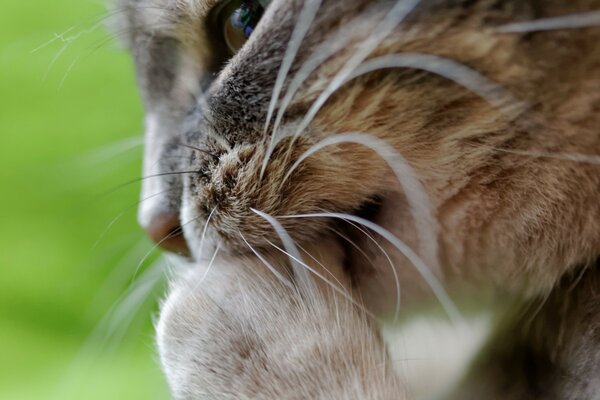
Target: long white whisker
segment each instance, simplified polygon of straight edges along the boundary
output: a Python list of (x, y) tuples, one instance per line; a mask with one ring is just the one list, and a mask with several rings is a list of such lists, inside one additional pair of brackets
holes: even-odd
[[(342, 287), (344, 287), (342, 283), (324, 264), (311, 254), (304, 248), (300, 245), (298, 243), (297, 247), (305, 254), (321, 267), (322, 267), (324, 271), (326, 271), (333, 280)], [(272, 243), (269, 244), (273, 245)]]
[[(401, 297), (401, 291), (400, 280), (394, 264), (389, 256), (383, 247), (370, 235), (365, 231), (358, 226), (357, 226), (352, 222), (348, 221), (348, 223), (367, 236), (381, 251), (387, 259), (389, 263), (392, 273), (394, 277), (396, 290), (396, 301), (394, 315), (394, 320), (398, 319), (400, 311)], [(374, 269), (377, 269), (373, 262), (364, 251), (355, 243), (351, 239), (344, 235), (340, 232), (332, 228), (330, 228), (333, 232), (337, 234), (345, 240), (358, 251), (370, 262)]]
[(321, 4), (321, 0), (306, 0), (304, 4), (297, 21), (295, 25), (282, 60), (274, 86), (269, 106), (264, 128), (264, 134), (266, 135), (270, 121), (274, 112), (277, 101), (285, 80), (301, 44), (312, 23)]
[(152, 290), (158, 283), (163, 275), (163, 265), (158, 261), (147, 269), (141, 277), (137, 279), (115, 303), (101, 320), (88, 339), (90, 345), (101, 337), (107, 339), (111, 336), (118, 330), (125, 332), (128, 325), (124, 321), (133, 319), (136, 310), (140, 308), (144, 301)]
[(273, 216), (258, 210), (251, 208), (251, 211), (255, 213), (267, 221), (274, 229), (281, 240), (290, 257), (290, 259), (294, 273), (300, 284), (299, 286), (308, 293), (317, 292), (312, 279), (310, 276), (302, 266), (303, 263), (301, 255), (293, 240), (285, 228)]
[(441, 76), (454, 82), (466, 88), (484, 99), (492, 105), (500, 109), (504, 108), (508, 103), (512, 108), (516, 106), (512, 103), (519, 103), (517, 99), (500, 85), (471, 68), (463, 64), (452, 59), (431, 54), (417, 53), (402, 53), (400, 54), (390, 54), (367, 60), (357, 68), (348, 77), (345, 83), (362, 75), (382, 69), (393, 68), (412, 68), (426, 71)]
[(279, 218), (335, 218), (348, 221), (352, 221), (364, 226), (380, 235), (389, 242), (404, 255), (408, 258), (429, 286), (448, 315), (450, 319), (456, 322), (464, 319), (460, 312), (428, 265), (409, 247), (402, 241), (386, 229), (366, 219), (353, 215), (341, 213), (312, 213), (308, 214), (280, 216)]
[(375, 265), (374, 263), (363, 249), (349, 237), (338, 230), (332, 227), (327, 228), (332, 232), (334, 233), (345, 241), (363, 256), (371, 265), (375, 270)]
[(241, 232), (239, 232), (240, 236), (245, 243), (248, 247), (263, 264), (274, 274), (279, 281), (291, 290), (295, 292), (297, 290), (289, 279), (286, 279), (272, 264), (268, 262), (265, 257), (261, 255), (258, 251), (254, 249), (246, 239)]
[(141, 238), (133, 244), (129, 244), (125, 253), (114, 262), (110, 272), (106, 277), (99, 288), (94, 295), (88, 308), (88, 312), (92, 313), (106, 298), (110, 296), (110, 292), (122, 286), (129, 280), (131, 271), (129, 269), (136, 263), (139, 258), (139, 255), (144, 253), (148, 246), (146, 238)]
[[(318, 277), (324, 281), (324, 282), (333, 287), (336, 287), (347, 296), (351, 296), (348, 292), (343, 286), (341, 282), (326, 268), (325, 269), (330, 275), (334, 277), (334, 280), (336, 280), (340, 286), (339, 287), (332, 282), (302, 260), (294, 256), (271, 241), (267, 240), (270, 245), (284, 254), (286, 254), (288, 257), (297, 262), (304, 268)], [(319, 262), (320, 265), (323, 266), (323, 264)]]
[[(123, 335), (131, 321), (132, 321), (136, 311), (143, 305), (144, 301), (148, 300), (148, 296), (161, 280), (163, 276), (163, 266), (160, 261), (149, 269), (149, 273), (135, 283), (129, 291), (127, 295), (115, 310), (108, 325), (107, 330), (109, 333), (116, 332), (119, 328)], [(123, 323), (129, 319), (129, 323)]]
[(429, 261), (439, 274), (437, 236), (430, 202), (425, 190), (409, 163), (389, 144), (383, 140), (372, 135), (358, 132), (332, 135), (317, 143), (304, 152), (292, 166), (283, 179), (282, 183), (286, 181), (296, 168), (306, 159), (326, 147), (343, 143), (354, 143), (368, 147), (374, 151), (390, 166), (403, 190), (410, 208), (418, 235), (420, 252), (421, 256), (430, 254), (434, 257)]
[(165, 193), (167, 193), (171, 190), (165, 190), (160, 192), (150, 195), (131, 205), (126, 208), (115, 217), (111, 221), (101, 233), (98, 238), (94, 243), (92, 247), (92, 250), (96, 249), (101, 242), (111, 229), (126, 213), (133, 208), (138, 206), (145, 201)]
[(221, 247), (221, 243), (218, 243), (215, 250), (213, 255), (206, 269), (201, 278), (197, 283), (192, 289), (189, 294), (194, 294), (196, 291), (206, 279), (208, 275), (211, 270), (214, 263), (219, 252)]
[[(104, 356), (114, 349), (118, 343), (131, 327), (132, 320), (134, 319), (152, 291), (162, 280), (163, 273), (161, 264), (157, 263), (146, 271), (142, 277), (136, 281), (136, 285), (131, 287), (111, 306), (87, 337), (70, 364), (66, 367), (64, 377), (58, 383), (56, 390), (57, 395), (52, 397), (61, 399), (70, 398), (70, 388), (77, 380), (73, 378), (83, 371), (89, 371), (90, 356), (99, 354), (99, 348)], [(112, 346), (108, 346), (112, 341)]]
[[(53, 38), (31, 50), (30, 53), (35, 53), (58, 41), (67, 45), (69, 45), (84, 35), (92, 33), (97, 29), (105, 24), (107, 19), (114, 17), (125, 10), (123, 9), (116, 9), (101, 15), (89, 18), (74, 25), (62, 32), (53, 34)], [(76, 29), (84, 26), (89, 23), (91, 23), (90, 28), (85, 28), (69, 36), (66, 36)]]
[(62, 55), (68, 48), (70, 44), (65, 44), (58, 50), (51, 61), (46, 68), (42, 81), (46, 81), (52, 69), (56, 63)]
[[(321, 0), (306, 0), (296, 23), (280, 66), (272, 94), (264, 127), (264, 136), (266, 137), (269, 125), (274, 112), (277, 101), (286, 78), (302, 42), (315, 17), (318, 10), (321, 4)], [(260, 175), (262, 179), (268, 160), (266, 157)]]
[[(71, 36), (65, 36), (75, 29), (77, 25), (73, 26), (62, 33), (55, 33), (54, 38), (30, 51), (31, 54), (35, 53), (44, 48), (57, 41), (64, 43), (51, 61), (46, 69), (43, 79), (45, 81), (53, 67), (59, 59), (72, 44), (73, 43), (82, 36), (94, 32), (100, 26), (105, 18), (101, 18), (89, 28), (80, 31)], [(66, 73), (59, 87), (61, 88), (66, 78)], [(73, 62), (69, 68), (69, 70), (73, 68), (75, 62)]]
[[(308, 271), (316, 276), (324, 282), (336, 292), (341, 295), (347, 300), (371, 317), (375, 318), (373, 314), (367, 310), (364, 306), (355, 301), (345, 288), (341, 288), (336, 285), (320, 273), (300, 259), (298, 259), (288, 252), (273, 243), (269, 241), (268, 243), (276, 249), (285, 254), (293, 260), (297, 262)], [(308, 292), (312, 294), (315, 292)]]
[(592, 12), (572, 14), (558, 17), (547, 18), (530, 21), (511, 23), (500, 26), (496, 29), (497, 32), (502, 33), (522, 33), (539, 31), (543, 31), (563, 29), (573, 29), (597, 26), (600, 25), (600, 11), (592, 11)]
[[(396, 3), (377, 26), (377, 30), (366, 40), (362, 43), (354, 54), (349, 59), (334, 77), (328, 86), (319, 96), (299, 124), (294, 135), (294, 140), (290, 143), (290, 147), (296, 138), (305, 130), (326, 101), (345, 81), (355, 68), (371, 53), (416, 6), (420, 0), (398, 0)], [(262, 172), (264, 172), (277, 142), (282, 139), (273, 134), (269, 146), (264, 156)]]
[(295, 137), (301, 134), (306, 129), (317, 113), (325, 103), (329, 97), (341, 87), (352, 73), (364, 60), (393, 30), (396, 26), (402, 22), (405, 18), (416, 6), (420, 0), (399, 0), (377, 27), (377, 29), (368, 39), (363, 42), (354, 54), (334, 77), (328, 86), (319, 96), (312, 105), (298, 127)]
[(182, 233), (182, 228), (187, 225), (201, 218), (201, 216), (198, 216), (180, 225), (179, 229), (169, 234), (163, 238), (150, 249), (142, 258), (138, 264), (135, 270), (132, 278), (132, 282), (134, 281), (136, 276), (144, 262), (147, 260), (150, 255), (166, 241)]
[(128, 151), (135, 149), (143, 145), (143, 135), (137, 135), (121, 140), (117, 141), (101, 147), (94, 149), (91, 151), (76, 158), (77, 161), (85, 162), (91, 164), (98, 164), (109, 160)]
[(200, 241), (199, 249), (199, 253), (198, 257), (201, 258), (202, 256), (207, 230), (211, 219), (217, 207), (215, 206), (212, 210), (207, 219), (204, 226)]
[[(278, 133), (278, 129), (285, 113), (294, 96), (309, 75), (320, 65), (333, 54), (344, 48), (353, 37), (352, 35), (346, 32), (342, 37), (334, 37), (335, 40), (329, 40), (316, 49), (313, 54), (300, 68), (288, 86), (288, 88), (280, 104), (275, 121), (273, 125), (272, 134), (274, 137), (279, 138)], [(272, 147), (276, 146), (277, 139), (272, 139), (273, 142)]]
[(72, 26), (66, 30), (61, 33), (54, 33), (53, 38), (35, 48), (30, 51), (31, 54), (35, 53), (57, 41), (61, 41), (63, 43), (67, 43), (71, 40), (65, 39), (66, 35), (72, 31), (76, 28), (76, 26)]

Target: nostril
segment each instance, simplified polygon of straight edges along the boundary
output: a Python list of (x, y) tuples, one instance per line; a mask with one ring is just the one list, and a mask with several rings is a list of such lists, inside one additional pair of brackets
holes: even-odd
[(154, 216), (146, 229), (149, 236), (156, 244), (165, 250), (183, 255), (189, 255), (189, 250), (183, 234), (177, 214), (165, 212)]

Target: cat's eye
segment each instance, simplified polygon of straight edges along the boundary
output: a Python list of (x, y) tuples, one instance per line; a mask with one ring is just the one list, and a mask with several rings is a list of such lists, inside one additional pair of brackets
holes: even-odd
[(257, 26), (270, 0), (229, 0), (216, 7), (211, 13), (214, 26), (214, 30), (220, 32), (223, 40), (230, 54), (235, 54), (246, 42)]

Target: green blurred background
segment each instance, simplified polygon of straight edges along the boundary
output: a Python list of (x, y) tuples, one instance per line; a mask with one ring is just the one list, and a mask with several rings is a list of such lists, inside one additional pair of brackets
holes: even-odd
[(158, 364), (153, 342), (152, 321), (163, 286), (163, 264), (135, 222), (139, 183), (118, 186), (140, 176), (142, 113), (135, 87), (131, 61), (101, 23), (107, 11), (100, 1), (58, 0), (50, 2), (3, 0), (0, 4), (0, 343), (0, 399), (165, 399), (169, 397)]

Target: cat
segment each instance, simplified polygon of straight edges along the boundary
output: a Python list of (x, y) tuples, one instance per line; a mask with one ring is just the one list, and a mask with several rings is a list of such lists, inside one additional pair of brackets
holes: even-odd
[[(504, 310), (497, 325), (464, 377), (441, 397), (447, 399), (600, 399), (600, 131), (600, 1), (594, 0), (120, 0), (116, 10), (119, 33), (132, 53), (146, 113), (146, 141), (140, 223), (160, 246), (180, 256), (157, 326), (157, 340), (161, 362), (175, 399), (415, 399), (408, 378), (397, 372), (382, 335), (382, 326), (421, 306), (437, 302), (453, 324), (462, 322), (464, 303)], [(498, 308), (485, 301), (491, 293), (502, 301)]]

